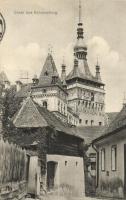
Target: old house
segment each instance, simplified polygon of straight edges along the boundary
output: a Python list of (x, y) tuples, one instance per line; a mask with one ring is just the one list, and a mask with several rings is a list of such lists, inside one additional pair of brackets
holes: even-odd
[(84, 152), (84, 140), (79, 136), (75, 132), (68, 123), (63, 122), (56, 116), (45, 108), (40, 106), (29, 96), (22, 104), (21, 108), (18, 111), (14, 116), (12, 121), (13, 121), (9, 128), (11, 129), (10, 133), (5, 132), (5, 137), (26, 149), (29, 156), (29, 161), (28, 184), (28, 193), (38, 195), (49, 190), (53, 190), (57, 188), (61, 191), (65, 187), (69, 188), (74, 195), (78, 195), (82, 196), (85, 192), (84, 179), (84, 162), (83, 158)]
[(97, 192), (99, 195), (113, 197), (125, 197), (126, 193), (126, 104), (124, 104), (122, 109), (117, 115), (113, 121), (110, 124), (103, 135), (97, 138), (93, 141), (93, 146), (97, 153)]

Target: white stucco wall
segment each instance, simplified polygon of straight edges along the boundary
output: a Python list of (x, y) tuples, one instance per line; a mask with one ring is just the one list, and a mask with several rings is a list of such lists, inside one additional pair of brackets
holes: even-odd
[[(99, 152), (99, 165), (98, 186), (100, 189), (100, 184), (101, 180), (106, 182), (112, 180), (114, 179), (112, 178), (117, 178), (121, 179), (123, 184), (124, 184), (125, 180), (124, 181), (125, 175), (125, 168), (124, 163), (126, 158), (124, 156), (124, 146), (126, 143), (126, 129), (123, 129), (119, 131), (119, 132), (112, 135), (108, 137), (104, 138), (104, 140), (99, 141), (96, 146)], [(113, 145), (116, 145), (117, 153), (117, 157), (116, 155), (117, 161), (117, 166), (115, 171), (112, 171), (111, 160), (111, 149)], [(101, 149), (104, 148), (105, 150), (105, 169), (103, 172), (101, 169)], [(122, 191), (120, 194), (120, 198), (121, 197), (124, 195)]]
[[(84, 176), (84, 167), (83, 158), (79, 157), (68, 156), (56, 155), (49, 155), (48, 153), (47, 158), (47, 162), (50, 161), (54, 161), (58, 163), (57, 168), (56, 174), (55, 177), (55, 185), (59, 186), (63, 184), (67, 184), (74, 187), (78, 194), (77, 195), (81, 196), (85, 194)], [(65, 162), (67, 162), (66, 166), (65, 163)]]
[[(126, 144), (126, 139), (120, 140), (119, 138), (118, 141), (113, 137), (113, 141), (111, 141), (111, 140), (106, 143), (108, 144), (102, 144), (102, 147), (99, 148), (99, 153), (100, 151), (99, 158), (99, 179), (106, 180), (108, 180), (112, 178), (117, 177), (121, 178), (124, 183), (124, 144)], [(113, 145), (117, 145), (117, 169), (114, 171), (112, 171), (111, 166), (111, 148)], [(101, 168), (101, 149), (104, 148), (105, 148), (105, 171), (102, 171)], [(109, 172), (109, 175), (107, 175), (107, 172)]]
[(29, 167), (28, 182), (28, 187), (27, 192), (32, 194), (36, 194), (36, 195), (40, 194), (40, 167), (38, 163), (38, 156), (31, 156), (30, 159)]

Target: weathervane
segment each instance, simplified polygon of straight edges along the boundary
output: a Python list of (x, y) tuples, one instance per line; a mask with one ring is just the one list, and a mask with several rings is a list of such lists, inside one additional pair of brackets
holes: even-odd
[(0, 12), (0, 43), (2, 40), (6, 29), (6, 25), (5, 20), (2, 14)]
[(48, 53), (51, 54), (52, 54), (53, 50), (53, 46), (49, 44), (48, 47)]
[(81, 5), (81, 0), (79, 0), (79, 23), (81, 23), (81, 8), (82, 10)]

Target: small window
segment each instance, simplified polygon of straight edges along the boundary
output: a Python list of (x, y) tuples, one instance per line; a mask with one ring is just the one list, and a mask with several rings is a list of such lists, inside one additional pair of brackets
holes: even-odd
[(78, 163), (76, 160), (76, 165), (77, 167)]
[(96, 170), (96, 162), (91, 162), (91, 170)]
[(111, 148), (111, 169), (112, 171), (116, 171), (117, 165), (117, 149), (116, 145), (113, 145)]
[(105, 149), (101, 149), (101, 171), (105, 171)]
[(99, 126), (102, 126), (102, 122), (99, 122)]
[(67, 161), (65, 161), (65, 166), (67, 166)]
[(43, 89), (43, 93), (46, 93), (46, 89)]
[(44, 101), (43, 103), (43, 107), (47, 108), (47, 101)]
[(85, 120), (85, 124), (88, 125), (88, 120)]
[(79, 119), (79, 123), (81, 124), (82, 123), (82, 119)]

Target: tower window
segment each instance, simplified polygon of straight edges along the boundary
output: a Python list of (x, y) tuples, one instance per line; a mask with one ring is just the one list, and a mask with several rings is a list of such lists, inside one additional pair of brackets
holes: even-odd
[(76, 165), (77, 167), (78, 163), (76, 160)]
[(94, 120), (91, 120), (91, 127), (94, 123)]
[(82, 119), (79, 119), (79, 123), (81, 124), (82, 123)]
[(87, 125), (88, 124), (88, 120), (85, 120), (85, 124)]
[(95, 94), (91, 93), (91, 101), (94, 101), (94, 95)]
[(43, 107), (47, 108), (47, 101), (44, 101), (43, 103)]
[(99, 122), (99, 126), (103, 125), (102, 124), (102, 122)]
[(87, 107), (88, 103), (88, 101), (86, 101), (85, 107)]
[(43, 93), (46, 93), (46, 89), (43, 89)]

